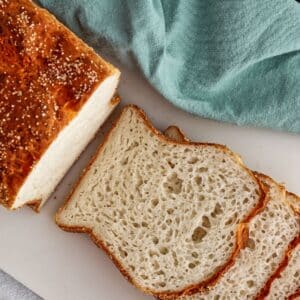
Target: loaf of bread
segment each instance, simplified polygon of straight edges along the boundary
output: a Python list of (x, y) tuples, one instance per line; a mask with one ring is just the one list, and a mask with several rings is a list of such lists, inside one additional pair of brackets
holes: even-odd
[(127, 106), (112, 129), (66, 203), (56, 215), (56, 222), (63, 230), (89, 233), (98, 246), (104, 249), (127, 278), (145, 292), (167, 299), (171, 299), (184, 292), (212, 284), (233, 262), (244, 242), (245, 227), (243, 223), (250, 219), (257, 209), (263, 205), (265, 195), (259, 182), (253, 174), (241, 164), (240, 159), (226, 147), (221, 145), (184, 142), (176, 143), (168, 139), (154, 128), (140, 109), (134, 106)]
[[(183, 297), (181, 298), (187, 300), (198, 299), (260, 299), (264, 298), (272, 300), (289, 299), (293, 299), (300, 296), (300, 251), (299, 247), (300, 239), (300, 219), (297, 215), (297, 210), (300, 201), (299, 197), (291, 193), (287, 192), (270, 178), (264, 175), (257, 174), (261, 181), (267, 186), (270, 191), (270, 198), (264, 209), (254, 218), (250, 221), (249, 228), (250, 229), (247, 247), (241, 251), (235, 264), (224, 276), (216, 286), (207, 291), (190, 296)], [(165, 130), (164, 134), (169, 138), (179, 142), (189, 140), (177, 126), (170, 126)], [(292, 233), (287, 239), (288, 230)], [(292, 226), (291, 224), (293, 218), (296, 222)], [(277, 251), (281, 251), (281, 255), (278, 255)], [(261, 280), (261, 283), (257, 282), (257, 278)], [(250, 291), (254, 289), (254, 293)]]
[(31, 0), (0, 0), (0, 203), (11, 209), (15, 209), (30, 203), (38, 210), (48, 198), (64, 175), (92, 138), (100, 126), (116, 105), (118, 101), (111, 101), (118, 83), (119, 71), (100, 57), (90, 48), (45, 10), (38, 7)]

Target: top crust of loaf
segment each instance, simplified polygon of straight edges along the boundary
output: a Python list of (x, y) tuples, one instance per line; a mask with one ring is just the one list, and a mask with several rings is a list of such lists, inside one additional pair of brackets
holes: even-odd
[(95, 243), (105, 251), (109, 255), (116, 265), (127, 279), (143, 291), (157, 296), (163, 299), (173, 299), (180, 295), (187, 293), (194, 293), (205, 286), (215, 284), (219, 278), (234, 262), (235, 258), (247, 239), (245, 233), (246, 226), (240, 226), (237, 236), (236, 246), (227, 264), (221, 267), (220, 270), (206, 281), (193, 285), (187, 287), (183, 290), (161, 292), (143, 287), (136, 281), (115, 255), (115, 254), (110, 251), (101, 238), (94, 233), (92, 228), (82, 225), (68, 223), (64, 218), (64, 213), (68, 208), (72, 201), (72, 197), (76, 191), (87, 172), (91, 170), (94, 162), (101, 153), (109, 139), (114, 129), (124, 114), (131, 110), (139, 116), (150, 131), (157, 138), (165, 144), (174, 145), (184, 145), (197, 147), (210, 146), (217, 148), (231, 157), (251, 178), (257, 187), (259, 194), (257, 206), (241, 221), (240, 225), (250, 220), (265, 204), (265, 193), (261, 184), (253, 174), (242, 163), (239, 157), (228, 149), (226, 146), (209, 143), (200, 143), (185, 141), (175, 142), (166, 137), (154, 128), (147, 118), (142, 110), (133, 105), (126, 106), (122, 113), (98, 150), (95, 156), (85, 171), (66, 202), (56, 215), (56, 222), (63, 230), (74, 232), (84, 232), (89, 234)]
[(91, 95), (105, 78), (119, 71), (105, 61), (83, 42), (45, 10), (38, 7), (31, 0), (0, 0), (0, 171), (0, 203), (7, 207), (11, 207), (18, 191), (33, 167), (62, 129), (74, 118)]

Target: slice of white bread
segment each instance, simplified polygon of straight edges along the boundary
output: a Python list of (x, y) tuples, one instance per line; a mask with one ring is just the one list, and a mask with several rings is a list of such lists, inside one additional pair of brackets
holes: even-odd
[[(298, 261), (300, 256), (299, 245), (299, 217), (298, 220), (298, 233), (288, 245), (281, 259), (277, 259), (275, 264), (274, 257), (267, 263), (275, 265), (271, 268), (262, 271), (267, 271), (269, 275), (264, 276), (264, 284), (257, 289), (258, 294), (238, 294), (242, 291), (236, 287), (247, 288), (247, 284), (253, 285), (254, 280), (250, 278), (243, 287), (243, 283), (249, 278), (247, 276), (241, 277), (238, 272), (242, 270), (245, 271), (245, 275), (250, 274), (249, 269), (252, 263), (259, 270), (266, 264), (257, 265), (256, 258), (260, 264), (263, 262), (261, 253), (256, 253), (255, 248), (252, 257), (252, 262), (244, 254), (248, 252), (247, 248), (242, 250), (237, 260), (237, 264), (231, 268), (214, 288), (204, 293), (191, 296), (183, 297), (183, 299), (246, 299), (265, 298), (268, 293), (268, 299), (291, 299), (299, 295), (300, 279), (300, 262)], [(250, 244), (254, 247), (257, 233), (251, 237), (251, 229), (253, 223), (259, 224), (265, 231), (265, 235), (271, 234), (269, 230), (264, 229), (266, 221), (268, 218), (268, 213), (263, 223), (257, 223), (266, 215), (266, 211), (263, 211), (250, 221)], [(181, 130), (174, 126), (170, 126), (164, 132), (166, 136), (177, 141), (188, 140)], [(271, 186), (271, 200), (274, 205), (274, 189), (278, 190), (278, 196), (285, 191), (271, 179), (263, 175), (258, 175), (262, 181)], [(285, 206), (285, 199), (292, 207), (295, 211), (299, 202), (299, 197), (291, 193), (286, 193), (285, 197), (282, 195), (280, 202), (280, 207)], [(277, 255), (270, 245), (263, 250), (269, 250), (271, 252), (265, 251), (266, 254), (275, 253)], [(270, 210), (272, 202), (269, 202), (264, 210)], [(277, 221), (272, 219), (269, 221), (275, 221), (272, 227), (274, 232)], [(264, 254), (262, 249), (266, 245), (261, 245), (260, 252)], [(279, 224), (285, 224), (283, 217)], [(273, 216), (276, 210), (272, 209), (271, 215)], [(254, 275), (261, 278), (260, 273)], [(260, 239), (265, 241), (266, 237)], [(279, 279), (274, 280), (280, 275)], [(235, 290), (233, 293), (230, 289)], [(289, 214), (292, 212), (289, 209)], [(279, 231), (282, 228), (278, 227)]]
[(300, 242), (298, 241), (297, 245), (290, 253), (288, 263), (283, 270), (276, 279), (272, 282), (271, 287), (269, 293), (265, 299), (271, 300), (276, 299), (296, 299), (296, 297), (300, 297)]
[[(269, 293), (265, 299), (271, 300), (276, 299), (293, 299), (300, 298), (300, 236), (294, 245), (296, 246), (291, 249), (286, 265), (283, 266), (282, 271), (278, 273), (278, 275), (274, 281), (272, 281)], [(300, 198), (296, 195), (288, 192), (286, 198), (296, 212), (300, 214), (299, 206), (300, 202)]]
[(37, 211), (43, 205), (68, 170), (94, 136), (100, 126), (116, 106), (119, 101), (111, 101), (119, 80), (120, 72), (99, 56), (81, 40), (45, 10), (39, 7), (29, 0), (23, 0), (11, 1), (0, 1), (0, 187), (0, 204), (10, 209), (15, 209), (30, 203)]
[(178, 295), (191, 289), (197, 289), (213, 283), (233, 262), (245, 239), (245, 223), (264, 204), (265, 194), (258, 180), (229, 149), (221, 145), (183, 142), (179, 143), (171, 141), (155, 129), (147, 119), (143, 111), (132, 105), (125, 107), (115, 125), (106, 137), (103, 144), (80, 180), (66, 203), (56, 215), (56, 222), (63, 230), (89, 233), (96, 244), (107, 252), (124, 275), (134, 284), (145, 292), (167, 299), (172, 299)]

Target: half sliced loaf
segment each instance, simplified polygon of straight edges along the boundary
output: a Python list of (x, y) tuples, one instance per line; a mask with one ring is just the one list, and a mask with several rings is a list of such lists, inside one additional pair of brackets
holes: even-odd
[(258, 180), (229, 149), (222, 145), (170, 141), (150, 124), (142, 110), (134, 106), (127, 106), (112, 129), (66, 203), (56, 215), (56, 222), (63, 230), (89, 233), (98, 246), (104, 249), (127, 278), (144, 292), (171, 299), (191, 289), (198, 289), (213, 283), (229, 268), (244, 242), (245, 227), (242, 223), (247, 221), (264, 203), (265, 195)]
[[(300, 284), (300, 264), (299, 237), (300, 231), (299, 219), (289, 208), (289, 204), (295, 211), (300, 199), (295, 194), (287, 193), (284, 197), (285, 190), (268, 177), (258, 174), (260, 179), (271, 188), (271, 199), (264, 210), (250, 221), (250, 239), (246, 248), (242, 250), (238, 257), (237, 262), (220, 281), (216, 286), (207, 292), (201, 293), (188, 297), (181, 297), (185, 299), (246, 299), (265, 298), (269, 292), (268, 298), (275, 300), (286, 299), (298, 295)], [(293, 226), (290, 229), (294, 228), (295, 232), (288, 240), (283, 234), (283, 240), (285, 243), (285, 251), (278, 257), (276, 252), (277, 244), (272, 247), (272, 230), (274, 234), (278, 221), (280, 222), (279, 231), (283, 229), (287, 230), (291, 222), (285, 223), (285, 219), (290, 220), (291, 213), (298, 223), (298, 228)], [(170, 126), (164, 132), (166, 136), (177, 141), (189, 140), (177, 126)], [(246, 292), (257, 285), (256, 279), (263, 279), (264, 283), (260, 285), (255, 293)], [(282, 209), (282, 206), (287, 207), (281, 212), (284, 213), (288, 208), (289, 212), (287, 215), (279, 214), (274, 220), (274, 215), (278, 209)], [(251, 257), (247, 257), (247, 253), (249, 246), (254, 250)], [(256, 224), (260, 225), (258, 233), (251, 229)], [(275, 202), (274, 197), (277, 194), (280, 206)], [(262, 231), (265, 231), (262, 238), (258, 241), (257, 236), (262, 234)], [(283, 271), (278, 279), (274, 280), (282, 269)], [(267, 256), (264, 262), (264, 255), (272, 255), (271, 259)], [(269, 214), (271, 218), (268, 217), (267, 210), (273, 209)], [(247, 275), (252, 273), (253, 279)], [(269, 238), (271, 238), (268, 246), (267, 244)], [(244, 276), (239, 275), (245, 271)], [(274, 223), (270, 228), (270, 222)], [(267, 264), (272, 265), (265, 268)], [(280, 238), (276, 241), (280, 243)], [(251, 263), (253, 268), (251, 273)], [(252, 272), (257, 268), (258, 271)], [(273, 192), (277, 189), (277, 193)], [(259, 265), (261, 263), (265, 264)]]
[(10, 209), (15, 209), (30, 203), (38, 210), (46, 201), (57, 185), (88, 143), (94, 136), (100, 126), (115, 107), (118, 101), (111, 101), (118, 83), (120, 72), (100, 57), (88, 46), (54, 18), (51, 14), (35, 5), (31, 0), (8, 1), (4, 0), (0, 2), (0, 203)]

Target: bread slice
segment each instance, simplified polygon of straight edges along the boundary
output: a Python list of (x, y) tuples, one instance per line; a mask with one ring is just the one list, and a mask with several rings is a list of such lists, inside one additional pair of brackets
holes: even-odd
[[(270, 300), (277, 299), (296, 299), (298, 296), (300, 299), (300, 236), (296, 242), (294, 247), (292, 247), (288, 255), (286, 263), (280, 268), (275, 280), (272, 281), (270, 289), (266, 299)], [(300, 214), (299, 209), (300, 198), (296, 195), (291, 193), (287, 193), (287, 200), (292, 206), (298, 214)]]
[(140, 109), (132, 105), (125, 108), (66, 203), (56, 215), (56, 222), (63, 230), (89, 233), (96, 244), (105, 250), (125, 276), (134, 284), (145, 292), (167, 299), (172, 299), (178, 295), (191, 289), (196, 289), (212, 284), (232, 264), (244, 241), (244, 224), (264, 203), (265, 194), (256, 178), (229, 149), (222, 145), (183, 142), (179, 143), (171, 141), (154, 128)]
[(300, 233), (299, 220), (291, 209), (285, 202), (285, 190), (271, 179), (263, 175), (258, 175), (261, 181), (270, 187), (270, 198), (264, 209), (249, 222), (249, 239), (245, 248), (238, 255), (234, 264), (224, 275), (215, 286), (205, 292), (196, 294), (191, 296), (181, 297), (186, 300), (191, 299), (253, 299), (259, 298), (266, 293), (265, 287), (268, 283), (269, 278), (273, 276), (281, 262), (285, 260), (291, 248)]
[[(184, 299), (245, 299), (265, 298), (267, 294), (267, 299), (289, 299), (295, 296), (300, 296), (299, 292), (300, 282), (300, 253), (299, 245), (300, 239), (299, 218), (293, 213), (294, 217), (298, 223), (295, 232), (285, 243), (286, 250), (281, 253), (281, 259), (278, 259), (276, 251), (277, 244), (270, 248), (271, 245), (262, 244), (257, 254), (255, 243), (258, 234), (255, 230), (255, 223), (260, 225), (261, 231), (265, 229), (264, 237), (260, 239), (264, 242), (271, 235), (270, 228), (274, 231), (278, 223), (287, 227), (291, 224), (285, 224), (285, 219), (288, 214), (281, 216), (283, 220), (274, 220), (274, 215), (277, 211), (271, 208), (277, 206), (274, 200), (274, 191), (277, 189), (278, 200), (281, 198), (279, 209), (284, 205), (289, 211), (289, 215), (292, 215), (288, 205), (284, 204), (286, 199), (295, 211), (299, 201), (299, 197), (291, 193), (286, 193), (286, 197), (280, 196), (280, 192), (285, 193), (284, 189), (278, 185), (271, 179), (263, 175), (258, 174), (260, 179), (271, 188), (271, 200), (263, 211), (250, 221), (250, 245), (248, 241), (248, 247), (253, 248), (254, 252), (251, 258), (247, 257), (247, 248), (241, 251), (236, 263), (220, 281), (216, 286), (209, 291), (191, 296), (181, 297)], [(188, 140), (180, 129), (175, 126), (171, 126), (164, 131), (165, 135), (177, 141)], [(251, 267), (260, 271), (253, 274), (252, 276), (257, 279), (262, 277), (265, 283), (260, 285), (255, 293), (240, 293), (254, 287), (254, 282), (248, 274), (251, 274)], [(268, 218), (270, 222), (275, 221), (272, 227), (266, 225)], [(269, 258), (269, 266), (265, 268), (264, 255), (267, 261)], [(272, 209), (269, 219), (266, 211)], [(240, 276), (240, 271), (245, 272), (244, 276)], [(254, 225), (253, 233), (251, 237), (251, 229)], [(261, 271), (267, 272), (265, 277)], [(272, 259), (266, 256), (272, 254)], [(262, 262), (262, 266), (257, 264)], [(276, 262), (273, 261), (276, 257)]]
[(300, 243), (298, 240), (297, 246), (290, 251), (288, 263), (283, 270), (273, 282), (272, 282), (269, 294), (265, 298), (269, 300), (278, 299), (296, 299), (296, 297), (300, 297)]
[(67, 171), (91, 139), (119, 101), (111, 101), (119, 79), (119, 71), (100, 57), (90, 48), (46, 11), (35, 5), (32, 1), (26, 0), (11, 1), (4, 0), (0, 2), (0, 168), (0, 203), (10, 209), (15, 209), (29, 203), (34, 204), (37, 210), (42, 206)]

